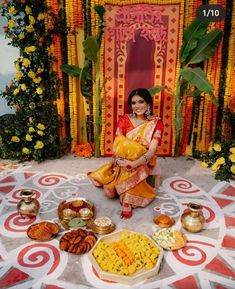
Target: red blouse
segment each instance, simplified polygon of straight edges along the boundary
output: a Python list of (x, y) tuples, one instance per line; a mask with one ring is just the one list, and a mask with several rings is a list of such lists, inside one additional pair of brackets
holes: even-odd
[[(127, 133), (135, 128), (134, 124), (131, 121), (129, 116), (125, 114), (125, 115), (120, 116), (118, 121), (117, 126), (116, 135), (121, 134), (126, 135)], [(160, 145), (164, 127), (163, 123), (161, 119), (159, 119), (154, 130), (153, 135), (153, 139), (159, 140), (158, 141), (158, 145)]]

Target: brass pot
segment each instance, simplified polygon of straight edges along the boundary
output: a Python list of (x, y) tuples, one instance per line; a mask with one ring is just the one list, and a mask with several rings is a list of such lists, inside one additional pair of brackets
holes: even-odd
[(190, 203), (187, 205), (188, 209), (181, 215), (181, 222), (183, 227), (188, 231), (193, 233), (201, 231), (203, 229), (205, 221), (205, 219), (202, 212), (202, 207), (200, 204), (194, 203)]
[(40, 204), (37, 200), (33, 198), (34, 194), (35, 194), (33, 190), (22, 190), (20, 194), (20, 195), (22, 198), (17, 205), (17, 210), (20, 215), (24, 218), (35, 218), (38, 213), (40, 208)]

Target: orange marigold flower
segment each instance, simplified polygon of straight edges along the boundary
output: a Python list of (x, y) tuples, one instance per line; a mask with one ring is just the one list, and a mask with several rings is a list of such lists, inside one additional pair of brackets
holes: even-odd
[(75, 155), (82, 157), (84, 157), (88, 158), (92, 157), (94, 151), (92, 145), (93, 144), (88, 143), (86, 144), (78, 144), (75, 146), (75, 150), (74, 151)]

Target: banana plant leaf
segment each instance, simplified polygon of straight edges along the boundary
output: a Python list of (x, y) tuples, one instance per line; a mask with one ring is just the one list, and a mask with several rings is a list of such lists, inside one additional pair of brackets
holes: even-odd
[(183, 96), (185, 94), (189, 87), (189, 85), (188, 81), (185, 81), (181, 84), (180, 89), (180, 95)]
[(201, 22), (200, 20), (196, 19), (191, 23), (185, 31), (184, 34), (184, 38), (185, 42), (182, 46), (180, 52), (180, 61), (181, 63), (185, 61), (191, 51), (196, 47), (198, 42), (205, 34), (209, 25), (209, 23), (207, 22)]
[(63, 72), (71, 76), (78, 77), (79, 79), (81, 72), (82, 69), (79, 67), (75, 65), (66, 64), (62, 64), (60, 67)]
[(95, 7), (94, 8), (97, 13), (99, 17), (99, 19), (98, 24), (99, 28), (98, 32), (96, 36), (96, 40), (98, 44), (99, 48), (100, 48), (102, 40), (102, 36), (104, 32), (104, 20), (105, 8), (101, 5), (95, 5)]
[(207, 34), (199, 41), (197, 46), (190, 54), (186, 60), (187, 65), (188, 64), (192, 64), (199, 63), (207, 59), (211, 56), (221, 40), (223, 33), (221, 30), (215, 29)]
[(80, 87), (82, 95), (86, 98), (88, 98), (92, 96), (91, 93), (91, 89), (90, 89), (88, 84), (87, 86), (88, 81), (93, 81), (92, 76), (89, 69), (89, 60), (85, 60), (83, 68), (81, 71), (80, 78)]
[(161, 92), (166, 86), (164, 85), (162, 86), (156, 86), (149, 89), (148, 90), (151, 96), (153, 96), (157, 93)]
[(188, 68), (180, 69), (180, 75), (189, 82), (189, 86), (194, 86), (198, 89), (203, 92), (209, 93), (213, 88), (213, 87), (210, 82), (209, 83), (205, 75), (201, 68), (197, 67), (198, 68)]
[(218, 101), (212, 91), (211, 90), (208, 94), (210, 95), (212, 103), (217, 106), (219, 105)]
[(189, 96), (197, 97), (203, 92), (198, 89), (197, 89), (192, 92), (187, 95)]
[(88, 36), (83, 42), (83, 51), (85, 55), (86, 58), (94, 62), (95, 64), (98, 60), (98, 58), (99, 46), (96, 39), (92, 36)]

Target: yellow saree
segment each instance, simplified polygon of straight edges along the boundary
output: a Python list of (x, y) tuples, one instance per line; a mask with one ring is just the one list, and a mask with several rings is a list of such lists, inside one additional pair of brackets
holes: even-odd
[[(123, 167), (116, 165), (114, 161), (109, 162), (93, 172), (88, 172), (88, 176), (96, 186), (103, 186), (105, 194), (110, 197), (117, 195), (119, 195), (121, 203), (126, 203), (134, 207), (146, 207), (151, 201), (155, 199), (156, 194), (153, 188), (146, 182), (146, 178), (148, 177), (151, 170), (156, 164), (156, 156), (154, 156), (147, 165), (142, 165), (133, 170), (128, 171)], [(117, 135), (114, 141), (113, 149), (114, 155), (126, 159), (133, 160), (137, 159), (146, 152), (151, 142), (158, 118), (152, 119), (154, 120), (147, 121), (143, 124), (136, 127), (127, 133), (126, 136), (122, 135)]]

